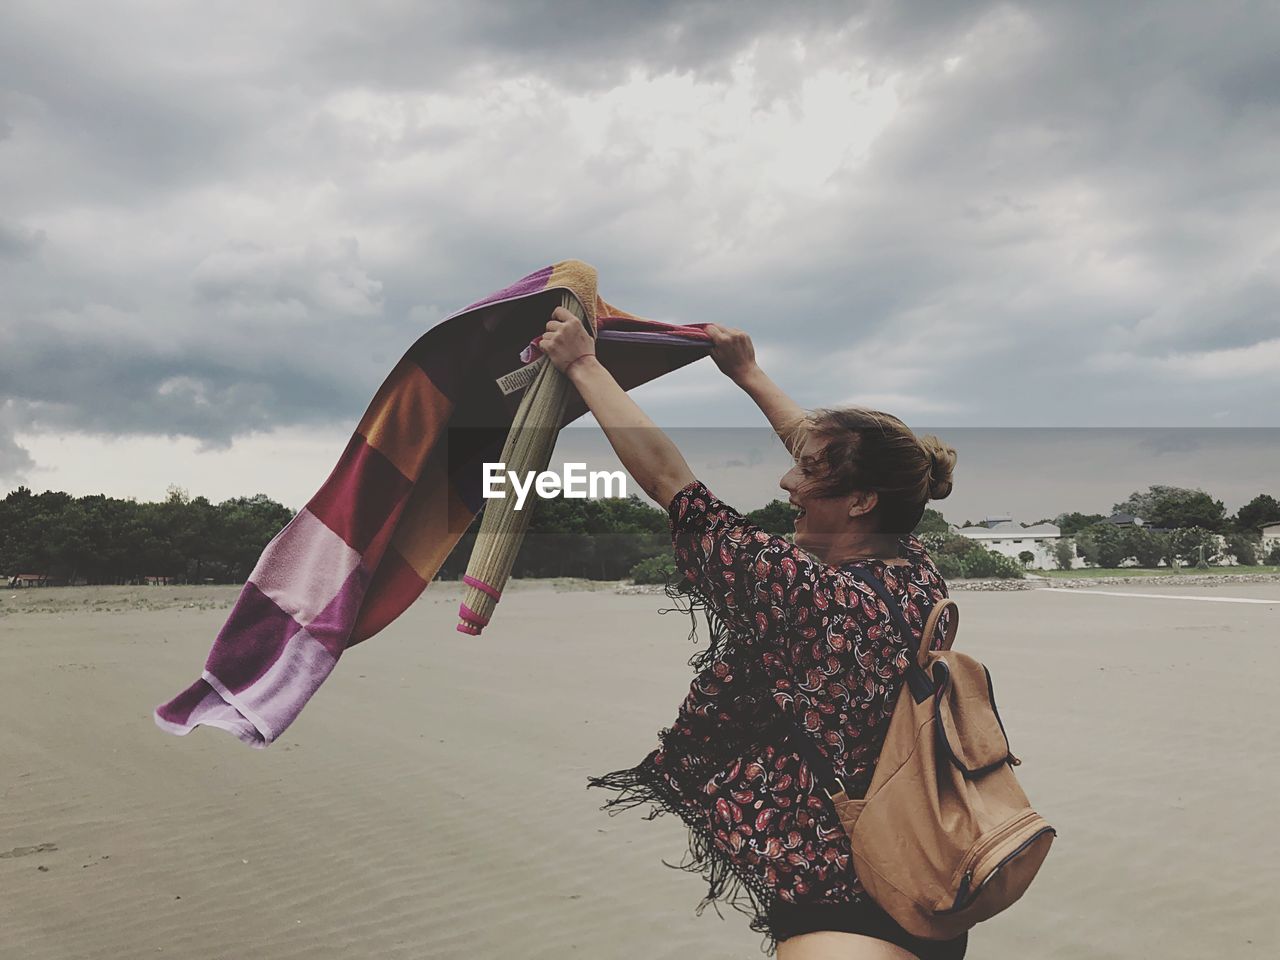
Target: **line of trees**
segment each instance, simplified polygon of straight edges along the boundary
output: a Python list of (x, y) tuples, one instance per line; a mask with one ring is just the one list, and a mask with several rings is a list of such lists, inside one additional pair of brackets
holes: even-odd
[[(95, 495), (81, 497), (50, 491), (37, 495), (21, 486), (0, 502), (0, 574), (44, 574), (54, 581), (99, 584), (135, 583), (153, 575), (179, 582), (240, 583), (247, 579), (267, 543), (295, 514), (264, 494), (229, 499), (216, 504), (171, 486), (164, 501), (146, 502)], [(1065, 535), (1059, 546), (1059, 566), (1068, 567), (1077, 550), (1093, 566), (1155, 566), (1176, 559), (1189, 564), (1218, 555), (1220, 534), (1225, 537), (1226, 551), (1240, 564), (1280, 563), (1280, 547), (1263, 559), (1258, 536), (1259, 524), (1280, 518), (1280, 501), (1260, 494), (1229, 518), (1222, 504), (1202, 491), (1156, 485), (1114, 506), (1113, 512), (1142, 517), (1149, 526), (1118, 527), (1099, 514), (1064, 513), (1054, 520)], [(512, 572), (515, 577), (577, 577), (614, 580), (630, 576), (642, 582), (661, 582), (674, 572), (666, 513), (633, 494), (625, 498), (532, 500), (529, 530)], [(946, 577), (1021, 577), (1024, 565), (952, 530), (939, 512), (928, 508), (916, 531)], [(791, 536), (795, 511), (787, 501), (777, 499), (744, 515), (770, 533)], [(457, 579), (465, 571), (483, 515), (483, 508), (438, 572), (440, 578)]]
[(1268, 494), (1260, 494), (1241, 507), (1236, 514), (1227, 516), (1223, 502), (1200, 490), (1153, 484), (1148, 490), (1133, 493), (1126, 500), (1114, 505), (1110, 514), (1063, 513), (1054, 519), (1039, 521), (1057, 523), (1064, 536), (1072, 536), (1084, 528), (1105, 521), (1110, 515), (1121, 514), (1141, 518), (1145, 524), (1158, 529), (1178, 529), (1196, 527), (1222, 534), (1234, 533), (1255, 534), (1264, 523), (1280, 521), (1280, 501)]
[(162, 576), (185, 582), (244, 582), (267, 543), (293, 517), (291, 510), (263, 495), (233, 498), (215, 505), (203, 497), (192, 498), (181, 488), (170, 487), (164, 502), (146, 502), (92, 495), (77, 498), (65, 492), (48, 491), (35, 496), (28, 487), (19, 487), (0, 502), (0, 571), (9, 576), (30, 573), (44, 575), (55, 581), (101, 584), (135, 583), (147, 576)]
[[(295, 512), (264, 495), (233, 498), (216, 504), (171, 486), (162, 502), (142, 502), (96, 495), (77, 497), (53, 490), (38, 495), (21, 486), (0, 501), (0, 575), (36, 574), (61, 583), (116, 584), (138, 583), (151, 576), (184, 583), (240, 583), (246, 581), (267, 543), (291, 520)], [(633, 494), (627, 498), (577, 499), (535, 499), (525, 508), (532, 510), (529, 529), (513, 569), (513, 576), (622, 579), (642, 562), (658, 563), (672, 552), (667, 514)], [(465, 572), (483, 516), (483, 506), (436, 576), (455, 580)], [(777, 500), (746, 516), (772, 532), (791, 531), (794, 508)]]
[(1110, 568), (1131, 564), (1140, 567), (1155, 567), (1177, 561), (1186, 565), (1208, 565), (1230, 556), (1239, 565), (1280, 564), (1280, 545), (1264, 550), (1260, 535), (1261, 525), (1280, 521), (1280, 501), (1268, 494), (1259, 494), (1230, 516), (1222, 503), (1204, 491), (1156, 484), (1144, 491), (1138, 491), (1113, 506), (1112, 512), (1142, 519), (1144, 525), (1118, 526), (1101, 514), (1065, 513), (1053, 520), (1065, 537), (1057, 546), (1057, 566), (1068, 569), (1075, 551), (1091, 566)]
[[(623, 579), (640, 561), (671, 550), (668, 516), (633, 493), (625, 498), (578, 499), (558, 498), (532, 498), (523, 508), (532, 512), (527, 533), (512, 568), (512, 577), (570, 577), (611, 580)], [(483, 502), (479, 512), (437, 574), (444, 579), (457, 579), (465, 572), (484, 514)]]
[[(247, 579), (265, 546), (292, 517), (294, 512), (262, 494), (214, 503), (171, 486), (164, 501), (143, 503), (98, 495), (77, 498), (62, 492), (35, 494), (21, 486), (0, 502), (0, 571), (10, 576), (35, 572), (55, 582), (102, 584), (136, 583), (151, 575), (188, 583), (241, 583)], [(633, 494), (625, 498), (577, 499), (534, 499), (526, 509), (532, 510), (528, 532), (512, 569), (514, 577), (572, 577), (612, 580), (633, 577), (639, 582), (663, 582), (675, 573), (667, 514)], [(788, 502), (776, 499), (744, 516), (770, 533), (791, 535), (795, 510)], [(483, 517), (484, 505), (438, 572), (437, 578), (455, 580), (465, 572)], [(1006, 559), (978, 547), (972, 540), (947, 535), (941, 545), (944, 559), (952, 553), (974, 555), (975, 547), (998, 565)], [(948, 524), (936, 511), (928, 510), (920, 530), (946, 534)], [(996, 576), (991, 560), (971, 559), (972, 572), (951, 575)]]

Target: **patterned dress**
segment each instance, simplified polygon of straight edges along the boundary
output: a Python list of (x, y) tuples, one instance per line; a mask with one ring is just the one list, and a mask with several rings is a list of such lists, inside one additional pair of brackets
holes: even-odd
[[(945, 583), (917, 537), (900, 540), (905, 566), (874, 559), (826, 565), (782, 537), (761, 530), (695, 480), (676, 494), (668, 509), (679, 581), (667, 587), (668, 597), (689, 599), (687, 613), (701, 606), (712, 632), (711, 644), (688, 661), (698, 672), (672, 726), (659, 732), (660, 745), (636, 766), (589, 779), (589, 785), (620, 791), (600, 809), (614, 813), (649, 801), (654, 806), (647, 819), (673, 811), (689, 826), (689, 859), (676, 868), (702, 875), (710, 887), (696, 911), (723, 900), (752, 918), (751, 929), (766, 935), (764, 951), (772, 956), (778, 941), (767, 914), (778, 900), (791, 904), (845, 903), (869, 899), (854, 872), (848, 840), (830, 802), (793, 742), (798, 733), (782, 718), (804, 725), (854, 797), (865, 793), (913, 650), (931, 605), (948, 594)], [(845, 571), (859, 564), (881, 580), (899, 602), (914, 634), (901, 638), (887, 611), (872, 589)]]

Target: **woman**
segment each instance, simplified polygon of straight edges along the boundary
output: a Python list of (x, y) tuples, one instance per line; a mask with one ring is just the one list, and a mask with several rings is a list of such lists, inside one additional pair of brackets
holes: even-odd
[[(636, 766), (589, 780), (589, 785), (621, 791), (606, 807), (625, 808), (652, 801), (655, 813), (676, 812), (689, 827), (692, 862), (679, 868), (703, 874), (711, 886), (698, 910), (721, 898), (749, 915), (780, 960), (947, 960), (964, 956), (966, 937), (944, 942), (914, 939), (873, 903), (853, 871), (847, 834), (794, 742), (802, 727), (833, 764), (852, 797), (861, 796), (869, 784), (903, 677), (931, 606), (947, 595), (947, 587), (913, 531), (928, 501), (949, 495), (956, 452), (933, 437), (917, 438), (898, 418), (857, 408), (803, 412), (757, 366), (750, 338), (740, 331), (708, 324), (714, 362), (756, 401), (797, 461), (779, 482), (797, 509), (794, 542), (766, 533), (716, 497), (693, 473), (679, 451), (594, 357), (594, 341), (572, 313), (557, 307), (541, 339), (540, 347), (573, 382), (630, 474), (655, 501), (668, 507), (681, 590), (699, 598), (714, 629), (711, 646), (689, 662), (700, 670), (673, 726), (660, 732), (661, 746)], [(881, 580), (898, 601), (914, 635), (902, 638), (874, 591), (847, 571), (855, 566)], [(946, 623), (929, 642), (940, 647)]]

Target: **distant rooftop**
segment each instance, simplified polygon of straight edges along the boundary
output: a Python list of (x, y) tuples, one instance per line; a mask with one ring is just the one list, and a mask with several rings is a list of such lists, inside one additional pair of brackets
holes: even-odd
[(1050, 523), (1033, 524), (1025, 527), (1009, 516), (989, 517), (973, 527), (961, 528), (959, 532), (970, 537), (986, 538), (990, 536), (1048, 536), (1053, 537), (1061, 535), (1060, 527)]
[(1119, 526), (1143, 526), (1147, 523), (1142, 519), (1126, 513), (1115, 513), (1107, 518), (1107, 522)]

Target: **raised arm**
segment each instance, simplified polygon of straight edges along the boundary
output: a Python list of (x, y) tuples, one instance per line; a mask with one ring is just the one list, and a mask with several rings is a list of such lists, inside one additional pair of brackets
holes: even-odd
[[(760, 652), (781, 657), (790, 643), (788, 611), (789, 607), (827, 607), (831, 601), (821, 583), (823, 565), (783, 536), (771, 535), (714, 496), (694, 474), (672, 441), (651, 421), (594, 356), (594, 342), (576, 318), (563, 308), (556, 308), (538, 345), (577, 388), (625, 467), (649, 495), (668, 509), (677, 565), (685, 581), (724, 620), (763, 644)], [(762, 407), (781, 432), (799, 415), (799, 409), (761, 372), (743, 378), (760, 393)], [(803, 612), (796, 621), (801, 639), (816, 639), (819, 627)], [(742, 342), (728, 351), (712, 353), (718, 364), (741, 360)]]
[[(651, 420), (596, 359), (594, 342), (575, 316), (563, 308), (556, 308), (538, 345), (573, 382), (629, 473), (656, 502), (666, 508), (674, 495), (694, 479), (692, 471), (674, 443)], [(792, 455), (798, 455), (797, 438), (791, 431), (806, 413), (757, 364), (751, 339), (744, 331), (708, 323), (706, 330), (713, 344), (712, 357), (717, 366), (754, 399)]]
[(692, 470), (675, 444), (644, 412), (595, 356), (595, 344), (579, 320), (561, 306), (555, 310), (538, 345), (574, 385), (606, 435), (623, 466), (655, 502), (666, 509), (678, 491), (695, 479)]
[(712, 357), (721, 371), (748, 393), (760, 408), (792, 455), (797, 456), (798, 438), (792, 432), (792, 428), (803, 418), (805, 411), (788, 396), (763, 370), (756, 361), (750, 337), (743, 331), (710, 323), (705, 329), (713, 343)]

